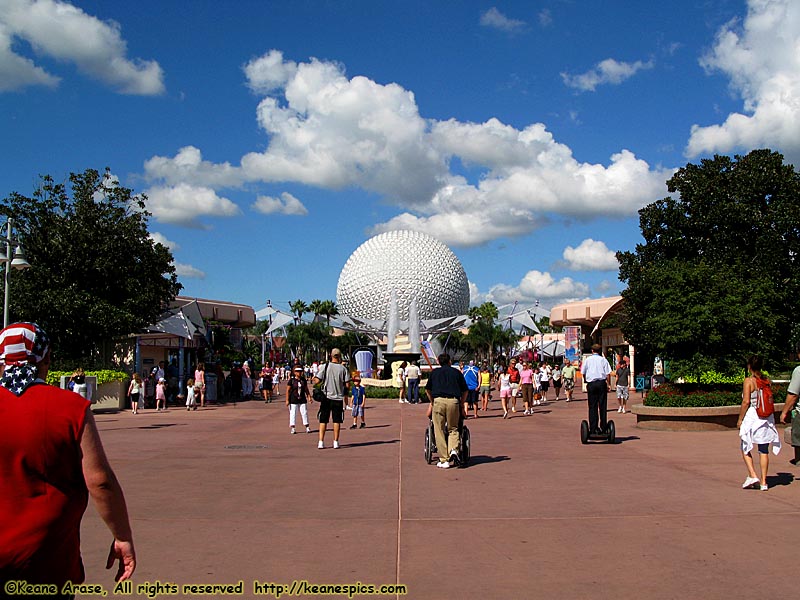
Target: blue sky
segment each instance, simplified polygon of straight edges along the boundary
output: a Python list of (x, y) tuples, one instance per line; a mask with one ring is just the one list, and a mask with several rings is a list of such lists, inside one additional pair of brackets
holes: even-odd
[(184, 295), (246, 303), (259, 310), (269, 300), (281, 309), (296, 299), (335, 299), (339, 273), (352, 252), (372, 235), (398, 227), (425, 231), (449, 245), (461, 260), (471, 284), (472, 301), (551, 305), (569, 300), (617, 294), (621, 289), (613, 251), (633, 249), (639, 238), (637, 209), (668, 194), (664, 183), (674, 169), (712, 155), (742, 153), (765, 146), (778, 150), (794, 165), (800, 157), (800, 6), (795, 0), (702, 0), (659, 3), (552, 1), (501, 2), (241, 0), (234, 2), (0, 0), (0, 117), (3, 153), (0, 163), (0, 194), (32, 192), (39, 173), (65, 180), (70, 171), (109, 167), (122, 184), (148, 196), (151, 235), (172, 248)]

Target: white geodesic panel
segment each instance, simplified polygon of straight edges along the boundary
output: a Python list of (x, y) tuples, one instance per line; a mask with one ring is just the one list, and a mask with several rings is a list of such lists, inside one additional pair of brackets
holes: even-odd
[(380, 234), (366, 241), (351, 255), (341, 272), (337, 288), (337, 303), (340, 314), (366, 319), (388, 320), (391, 291), (396, 289), (396, 299), (399, 319), (405, 321), (409, 319), (409, 306), (413, 298), (417, 299), (419, 318), (423, 320), (449, 317), (466, 314), (470, 300), (468, 280), (460, 261), (447, 246), (427, 234), (404, 230)]

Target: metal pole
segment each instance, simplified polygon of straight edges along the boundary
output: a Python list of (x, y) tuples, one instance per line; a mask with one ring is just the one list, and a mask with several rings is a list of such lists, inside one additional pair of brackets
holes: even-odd
[(9, 296), (10, 278), (11, 260), (12, 262), (11, 249), (12, 219), (8, 218), (7, 222), (6, 255), (7, 261), (4, 267), (4, 315), (3, 324), (4, 328), (8, 326), (9, 322)]

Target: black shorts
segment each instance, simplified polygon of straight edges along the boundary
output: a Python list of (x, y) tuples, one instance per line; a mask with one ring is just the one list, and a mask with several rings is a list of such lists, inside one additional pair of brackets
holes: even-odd
[(474, 389), (476, 390), (469, 389), (467, 395), (466, 401), (470, 407), (474, 405), (478, 403), (479, 399), (479, 389)]
[(328, 399), (321, 403), (318, 413), (318, 417), (319, 423), (328, 423), (332, 417), (333, 423), (343, 423), (344, 417), (344, 404), (343, 400), (332, 400)]
[(541, 388), (543, 392), (547, 392), (549, 389), (549, 380), (545, 381), (541, 381)]

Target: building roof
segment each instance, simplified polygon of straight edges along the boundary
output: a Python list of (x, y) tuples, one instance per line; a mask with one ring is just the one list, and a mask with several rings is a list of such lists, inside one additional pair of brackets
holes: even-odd
[(556, 305), (550, 311), (550, 324), (555, 327), (572, 326), (579, 325), (591, 327), (596, 327), (606, 315), (618, 309), (623, 304), (623, 299), (620, 295), (611, 297), (580, 301)]
[(231, 326), (244, 328), (253, 326), (256, 322), (255, 311), (251, 306), (224, 301), (177, 296), (170, 306), (172, 308), (178, 308), (194, 302), (196, 302), (202, 318), (206, 320), (217, 321)]

